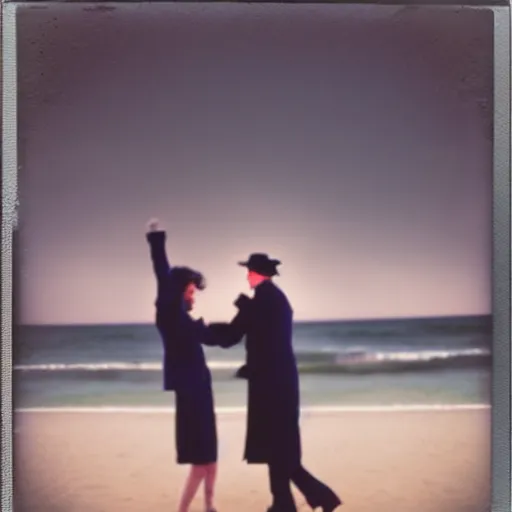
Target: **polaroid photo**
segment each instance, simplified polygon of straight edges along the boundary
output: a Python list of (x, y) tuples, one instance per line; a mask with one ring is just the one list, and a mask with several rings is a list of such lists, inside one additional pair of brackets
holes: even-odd
[(508, 5), (405, 5), (213, 2), (139, 3), (22, 2), (3, 4), (2, 292), (2, 509), (20, 512), (260, 511), (435, 512), (501, 512), (510, 509), (510, 15)]

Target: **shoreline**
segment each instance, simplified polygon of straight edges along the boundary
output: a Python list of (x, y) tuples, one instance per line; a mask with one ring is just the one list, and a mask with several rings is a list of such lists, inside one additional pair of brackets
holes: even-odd
[[(318, 406), (306, 406), (301, 408), (301, 413), (362, 413), (427, 412), (466, 411), (484, 410), (493, 409), (491, 404), (480, 403), (478, 404), (426, 404), (396, 405), (340, 406), (336, 405)], [(86, 406), (82, 407), (78, 406), (74, 407), (65, 406), (57, 407), (35, 407), (17, 408), (13, 409), (13, 414), (24, 413), (93, 413), (112, 414), (119, 413), (142, 414), (175, 414), (175, 408), (166, 406), (156, 407), (148, 407), (100, 406), (90, 407)], [(241, 414), (246, 412), (247, 407), (217, 407), (215, 410), (216, 414)]]

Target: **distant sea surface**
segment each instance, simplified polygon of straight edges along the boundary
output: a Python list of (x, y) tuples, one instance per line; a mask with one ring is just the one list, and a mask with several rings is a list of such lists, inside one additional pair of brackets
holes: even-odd
[[(303, 406), (391, 406), (469, 404), (490, 404), (491, 373), (491, 316), (475, 316), (425, 319), (360, 321), (302, 322), (294, 325), (294, 346), (301, 375), (301, 401)], [(89, 325), (85, 326), (21, 326), (16, 329), (14, 339), (14, 396), (16, 408), (121, 406), (128, 407), (168, 407), (174, 405), (174, 394), (162, 392), (162, 347), (158, 332), (154, 325)], [(234, 377), (237, 368), (244, 363), (246, 347), (242, 344), (230, 349), (204, 348), (212, 372), (216, 407), (243, 407), (246, 403), (246, 382)]]

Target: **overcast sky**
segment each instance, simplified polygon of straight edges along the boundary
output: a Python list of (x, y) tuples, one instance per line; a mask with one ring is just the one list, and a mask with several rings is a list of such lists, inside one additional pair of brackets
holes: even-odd
[(20, 8), (18, 18), (20, 94), (19, 101), (21, 229), (21, 320), (29, 323), (152, 322), (155, 288), (144, 235), (147, 218), (158, 215), (168, 230), (168, 250), (172, 263), (192, 265), (205, 273), (209, 286), (198, 298), (197, 314), (209, 320), (228, 319), (234, 312), (232, 300), (247, 287), (244, 270), (235, 264), (255, 250), (283, 260), (278, 284), (287, 292), (298, 320), (480, 314), (490, 312), (492, 109), (492, 14), (485, 11), (440, 11), (409, 8), (251, 4), (119, 5), (105, 12), (68, 4)]

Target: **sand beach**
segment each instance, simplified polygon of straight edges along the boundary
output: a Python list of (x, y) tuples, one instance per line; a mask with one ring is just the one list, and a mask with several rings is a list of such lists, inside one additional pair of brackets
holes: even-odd
[[(302, 432), (305, 465), (340, 493), (346, 504), (339, 511), (354, 512), (481, 512), (488, 509), (490, 497), (490, 408), (463, 408), (451, 410), (395, 410), (388, 408), (321, 411), (303, 411)], [(172, 412), (133, 410), (106, 412), (92, 409), (88, 411), (18, 411), (15, 416), (14, 450), (15, 470), (15, 509), (19, 512), (151, 512), (176, 510), (180, 490), (188, 468), (174, 463), (174, 416)], [(219, 512), (264, 512), (270, 501), (265, 466), (248, 466), (241, 460), (245, 429), (245, 413), (240, 411), (218, 412), (220, 462), (216, 504)], [(194, 512), (204, 510), (202, 497), (198, 496), (193, 507)], [(301, 497), (297, 496), (298, 510), (309, 510)]]

